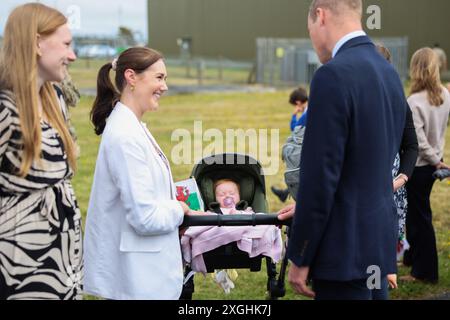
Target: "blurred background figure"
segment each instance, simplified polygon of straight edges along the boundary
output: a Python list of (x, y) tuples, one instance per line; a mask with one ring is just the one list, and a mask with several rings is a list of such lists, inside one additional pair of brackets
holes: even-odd
[(407, 281), (416, 279), (433, 283), (438, 282), (438, 260), (435, 233), (432, 221), (432, 214), (430, 198), (435, 179), (432, 174), (438, 169), (450, 168), (443, 161), (446, 128), (450, 110), (450, 94), (441, 84), (439, 69), (440, 65), (439, 58), (435, 51), (429, 48), (422, 48), (413, 55), (410, 67), (411, 89), (411, 94), (407, 101), (412, 111), (419, 145), (419, 154), (413, 174), (407, 185), (407, 195), (409, 208), (406, 220), (407, 239), (411, 247), (404, 255), (404, 264), (412, 267), (411, 274), (400, 279)]
[[(291, 92), (289, 99), (289, 103), (294, 106), (294, 110), (291, 118), (290, 127), (292, 133), (294, 132), (295, 128), (299, 126), (306, 127), (307, 117), (308, 100), (309, 100), (307, 91), (304, 87), (300, 87)], [(271, 191), (278, 197), (281, 202), (285, 202), (289, 196), (289, 192), (288, 188), (284, 189), (279, 189), (274, 186), (271, 186)]]
[(443, 82), (445, 86), (450, 92), (450, 72), (448, 69), (448, 61), (447, 56), (445, 52), (440, 46), (439, 44), (435, 44), (433, 48), (433, 51), (437, 54), (439, 61), (439, 67), (442, 84)]
[[(76, 107), (79, 102), (81, 95), (77, 88), (73, 82), (71, 77), (68, 71), (63, 81), (55, 84), (54, 85), (64, 118), (70, 133), (75, 143), (77, 140), (76, 130), (75, 129), (71, 122), (70, 109)], [(80, 153), (80, 149), (78, 144), (75, 144), (77, 157), (79, 157)]]

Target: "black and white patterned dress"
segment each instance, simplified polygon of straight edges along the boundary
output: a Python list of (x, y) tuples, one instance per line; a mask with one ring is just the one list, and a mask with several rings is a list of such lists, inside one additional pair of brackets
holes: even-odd
[(17, 174), (20, 164), (19, 151), (21, 147), (21, 133), (17, 108), (10, 91), (0, 91), (0, 299), (81, 299), (82, 264), (82, 245), (81, 216), (70, 180), (73, 174), (68, 164), (62, 141), (56, 131), (45, 122), (41, 122), (42, 136), (42, 153), (40, 161), (34, 161), (27, 176), (22, 178)]
[[(398, 190), (394, 194), (394, 200), (396, 207), (398, 216), (399, 228), (399, 236), (398, 234), (399, 242), (405, 238), (405, 225), (407, 210), (407, 192), (405, 186), (404, 186)], [(397, 176), (400, 168), (400, 157), (397, 153), (394, 163), (392, 174), (393, 180)]]

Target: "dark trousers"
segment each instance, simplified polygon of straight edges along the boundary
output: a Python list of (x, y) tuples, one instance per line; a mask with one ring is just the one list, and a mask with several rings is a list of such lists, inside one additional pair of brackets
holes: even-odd
[(348, 281), (342, 282), (338, 281), (318, 280), (313, 280), (313, 290), (316, 295), (315, 300), (384, 300), (388, 300), (388, 285), (387, 278), (383, 277), (381, 280), (381, 288), (372, 290), (368, 288), (367, 279)]
[(414, 277), (425, 281), (434, 282), (438, 282), (438, 260), (435, 233), (432, 221), (432, 213), (430, 201), (430, 196), (435, 179), (431, 176), (436, 169), (432, 166), (425, 166), (421, 167), (416, 167), (410, 180), (407, 185), (408, 212), (406, 218), (406, 232), (407, 240), (411, 247), (404, 257), (408, 260), (408, 264), (412, 266), (411, 275)]

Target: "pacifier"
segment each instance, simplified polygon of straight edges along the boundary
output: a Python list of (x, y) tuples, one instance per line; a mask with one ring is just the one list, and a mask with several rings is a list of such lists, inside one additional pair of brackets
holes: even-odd
[(224, 200), (224, 206), (227, 208), (233, 208), (235, 207), (235, 203), (233, 198), (231, 197), (226, 197)]

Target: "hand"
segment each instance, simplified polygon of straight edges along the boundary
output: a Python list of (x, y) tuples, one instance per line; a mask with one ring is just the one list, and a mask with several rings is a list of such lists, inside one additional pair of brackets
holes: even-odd
[(294, 264), (291, 264), (289, 269), (288, 280), (292, 287), (297, 293), (307, 297), (314, 298), (316, 294), (308, 287), (307, 282), (309, 271), (309, 267), (298, 267)]
[(397, 275), (395, 274), (390, 274), (386, 276), (388, 277), (387, 278), (390, 288), (394, 289), (398, 289), (397, 280)]
[(282, 221), (289, 219), (293, 217), (295, 212), (296, 205), (295, 203), (290, 205), (289, 205), (282, 209), (278, 212), (278, 219)]
[(393, 187), (394, 193), (396, 192), (405, 185), (405, 181), (402, 179), (397, 179), (393, 181)]
[(294, 114), (297, 115), (300, 113), (303, 113), (304, 112), (304, 108), (302, 106), (298, 105), (297, 104), (294, 108)]
[(401, 173), (395, 178), (393, 182), (393, 186), (394, 192), (396, 192), (407, 183), (408, 179), (408, 178), (405, 174)]
[(208, 213), (202, 211), (190, 210), (188, 214), (186, 214), (190, 216), (197, 215), (207, 215)]
[(449, 166), (442, 162), (440, 162), (437, 166), (436, 164), (436, 168), (437, 170), (442, 169), (450, 169), (450, 166)]
[[(180, 201), (180, 203), (183, 209), (184, 213), (185, 216), (202, 215), (207, 215), (208, 213), (200, 211), (191, 210), (186, 204), (186, 203)], [(179, 228), (179, 234), (180, 238), (183, 236), (188, 228)]]
[(189, 215), (189, 214), (191, 210), (185, 202), (179, 201), (180, 204), (183, 210), (184, 215)]

